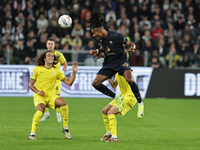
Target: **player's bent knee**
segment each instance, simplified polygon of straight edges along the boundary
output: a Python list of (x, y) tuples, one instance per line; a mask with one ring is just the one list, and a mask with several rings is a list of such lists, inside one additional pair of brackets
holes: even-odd
[(65, 100), (61, 97), (60, 97), (56, 99), (55, 102), (55, 108), (62, 107), (62, 106), (66, 106), (67, 104)]
[(94, 81), (93, 80), (92, 85), (94, 87), (96, 87), (100, 84), (98, 82)]
[(105, 108), (102, 109), (102, 114), (107, 114), (107, 111), (109, 111)]
[(38, 110), (44, 113), (45, 109), (45, 105), (41, 103), (42, 104), (38, 104), (36, 108)]
[(102, 114), (107, 114), (107, 113), (112, 107), (113, 106), (109, 104), (102, 109)]
[(109, 110), (107, 113), (107, 115), (115, 114), (113, 112)]
[(68, 105), (67, 104), (65, 100), (64, 100), (60, 103), (60, 107)]
[(131, 79), (126, 79), (126, 81), (130, 84), (132, 84), (134, 81)]

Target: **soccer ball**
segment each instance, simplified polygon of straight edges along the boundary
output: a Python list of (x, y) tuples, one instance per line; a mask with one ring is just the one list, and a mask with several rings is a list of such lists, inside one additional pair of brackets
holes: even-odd
[(59, 27), (66, 28), (70, 27), (72, 23), (72, 19), (71, 18), (69, 15), (63, 15), (61, 16), (60, 16), (58, 20), (58, 24), (61, 26)]

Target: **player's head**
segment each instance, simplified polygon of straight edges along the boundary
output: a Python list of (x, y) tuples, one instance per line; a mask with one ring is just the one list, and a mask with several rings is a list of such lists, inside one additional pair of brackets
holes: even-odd
[(90, 26), (89, 26), (91, 29), (93, 36), (94, 37), (98, 40), (102, 39), (104, 36), (104, 32), (105, 30), (103, 26), (105, 22), (103, 15), (98, 11), (100, 10), (93, 9), (93, 12), (91, 13), (91, 17), (88, 22), (89, 24), (90, 22)]
[(53, 52), (54, 52), (55, 45), (55, 41), (52, 39), (48, 39), (46, 43), (46, 45), (47, 49)]
[(40, 54), (40, 55), (36, 60), (36, 65), (39, 66), (44, 66), (46, 62), (47, 63), (52, 64), (53, 67), (56, 67), (53, 65), (57, 64), (58, 60), (58, 56), (57, 58), (52, 51), (48, 50), (44, 52)]

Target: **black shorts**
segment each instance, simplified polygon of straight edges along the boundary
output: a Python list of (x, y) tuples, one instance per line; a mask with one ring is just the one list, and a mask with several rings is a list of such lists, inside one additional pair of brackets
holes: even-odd
[(129, 70), (131, 70), (130, 66), (128, 62), (125, 62), (121, 63), (112, 65), (114, 64), (104, 65), (103, 66), (99, 71), (97, 74), (103, 75), (108, 77), (110, 78), (116, 74), (118, 71), (119, 75), (123, 75), (124, 71)]

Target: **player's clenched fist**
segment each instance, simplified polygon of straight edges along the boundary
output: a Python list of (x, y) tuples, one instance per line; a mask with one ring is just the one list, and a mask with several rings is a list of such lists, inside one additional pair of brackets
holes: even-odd
[(98, 54), (96, 50), (90, 50), (90, 55), (94, 56), (98, 56), (96, 55)]
[(78, 63), (76, 62), (74, 62), (73, 65), (72, 70), (75, 72), (77, 72), (78, 67)]

